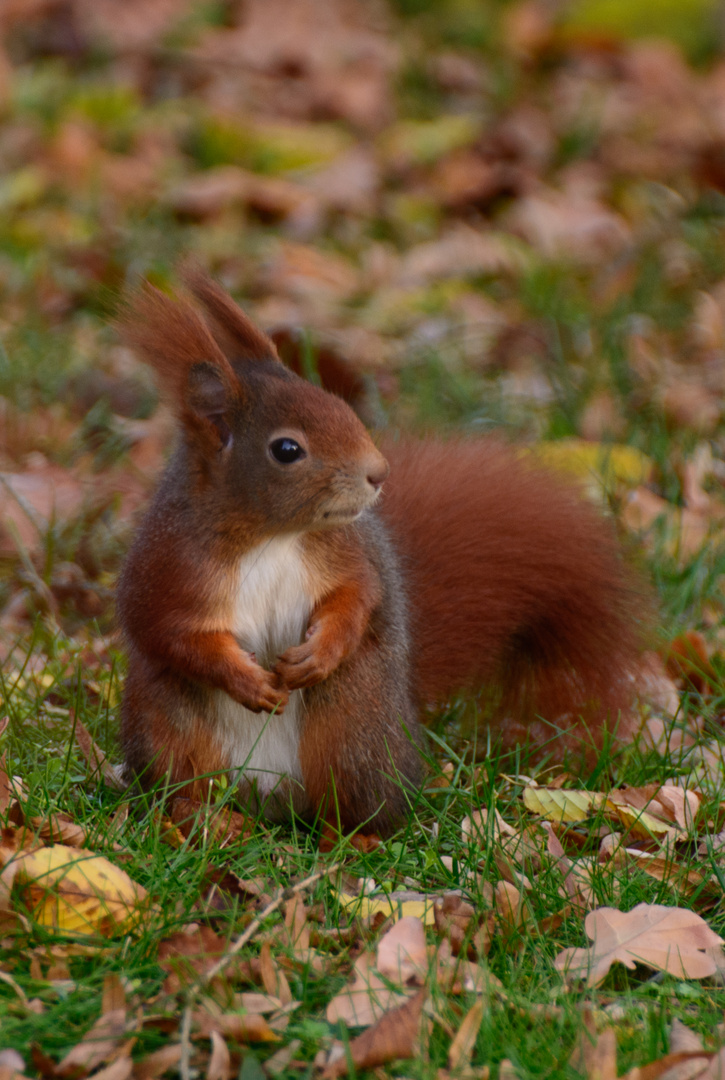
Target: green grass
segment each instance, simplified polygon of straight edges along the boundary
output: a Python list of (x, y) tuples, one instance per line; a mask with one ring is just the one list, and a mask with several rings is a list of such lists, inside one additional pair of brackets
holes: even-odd
[[(493, 743), (473, 749), (470, 740), (458, 737), (455, 718), (438, 725), (431, 744), (432, 762), (450, 762), (451, 786), (429, 788), (415, 799), (409, 823), (393, 838), (368, 855), (355, 852), (344, 841), (339, 851), (320, 857), (317, 832), (302, 824), (276, 828), (259, 822), (249, 839), (220, 849), (200, 820), (179, 848), (166, 843), (160, 808), (141, 797), (113, 792), (88, 781), (87, 769), (71, 739), (72, 708), (114, 758), (117, 754), (113, 711), (87, 691), (88, 675), (79, 665), (66, 665), (68, 642), (56, 641), (56, 658), (44, 670), (57, 681), (14, 678), (5, 690), (11, 723), (4, 740), (9, 772), (22, 776), (27, 791), (26, 818), (64, 812), (87, 829), (89, 846), (115, 860), (110, 841), (122, 845), (124, 870), (150, 892), (155, 905), (138, 930), (120, 939), (100, 941), (93, 952), (66, 960), (72, 983), (51, 983), (30, 975), (31, 958), (38, 957), (43, 971), (63, 937), (36, 925), (30, 915), (30, 933), (3, 940), (2, 963), (28, 997), (43, 1002), (43, 1014), (30, 1013), (8, 985), (0, 985), (3, 1043), (28, 1057), (35, 1042), (56, 1060), (77, 1043), (97, 1016), (104, 976), (114, 973), (124, 978), (129, 1001), (139, 1003), (145, 1012), (178, 1017), (181, 1001), (162, 992), (164, 975), (156, 956), (159, 941), (191, 922), (206, 923), (231, 942), (243, 925), (249, 902), (231, 894), (220, 910), (205, 903), (213, 876), (229, 872), (243, 878), (263, 878), (268, 894), (294, 883), (330, 862), (343, 857), (346, 877), (372, 879), (380, 892), (410, 889), (432, 893), (459, 890), (480, 912), (488, 908), (486, 889), (500, 879), (501, 841), (463, 840), (460, 821), (474, 810), (495, 807), (518, 829), (533, 821), (520, 800), (524, 782), (515, 777), (537, 772), (543, 783), (550, 774), (531, 764), (527, 748), (503, 756)], [(520, 1077), (575, 1077), (568, 1064), (585, 1006), (600, 1010), (616, 1004), (620, 1070), (666, 1053), (669, 1023), (677, 1016), (709, 1040), (723, 1013), (725, 991), (718, 986), (615, 968), (597, 991), (566, 989), (552, 964), (562, 947), (585, 944), (580, 916), (568, 915), (555, 930), (537, 932), (537, 924), (566, 910), (561, 873), (542, 842), (539, 869), (521, 866), (536, 884), (526, 895), (527, 925), (507, 938), (495, 933), (487, 963), (503, 988), (488, 1001), (473, 1060), (476, 1066), (512, 1059)], [(332, 954), (324, 975), (297, 963), (286, 970), (294, 998), (300, 1002), (281, 1038), (302, 1040), (296, 1058), (309, 1062), (339, 1031), (323, 1019), (326, 1004), (343, 986), (351, 962), (346, 948)], [(584, 783), (595, 790), (625, 783), (639, 785), (682, 773), (681, 763), (635, 747), (605, 751)], [(593, 877), (597, 902), (627, 911), (638, 903), (688, 903), (670, 887), (633, 868), (618, 871), (603, 863)], [(444, 1025), (455, 1031), (474, 996), (453, 997), (437, 990), (433, 976), (430, 999), (440, 1022), (433, 1023), (424, 1060), (405, 1065), (405, 1075), (430, 1078), (445, 1064), (449, 1040)], [(323, 906), (325, 927), (344, 925), (333, 881), (317, 883), (306, 900)], [(141, 1030), (132, 1054), (140, 1060), (167, 1040), (157, 1029)], [(717, 853), (701, 856), (690, 851), (691, 866), (722, 876)], [(725, 910), (721, 901), (705, 911), (710, 927), (725, 934)], [(104, 693), (118, 687), (118, 674), (103, 667), (93, 674)], [(597, 819), (574, 832), (591, 837), (583, 850), (595, 854)], [(260, 1062), (279, 1046), (254, 1048)], [(245, 955), (257, 955), (260, 943), (253, 938)], [(712, 812), (724, 795), (713, 793)], [(233, 797), (219, 789), (222, 804)], [(281, 923), (274, 915), (265, 931)], [(119, 810), (129, 813), (118, 826)]]
[[(638, 447), (655, 463), (649, 488), (675, 507), (683, 505), (683, 466), (705, 442), (721, 467), (725, 458), (725, 421), (704, 432), (666, 415), (661, 397), (668, 358), (721, 393), (722, 350), (694, 346), (692, 320), (700, 292), (717, 293), (725, 273), (725, 199), (687, 171), (654, 181), (605, 173), (606, 131), (586, 109), (562, 122), (552, 87), (569, 60), (549, 53), (521, 62), (506, 45), (501, 20), (509, 5), (471, 0), (395, 0), (393, 32), (404, 59), (392, 83), (392, 116), (384, 131), (361, 134), (355, 123), (309, 120), (302, 137), (265, 116), (231, 115), (208, 100), (187, 55), (205, 27), (228, 28), (233, 5), (200, 4), (158, 45), (145, 78), (120, 75), (102, 48), (72, 59), (51, 56), (21, 28), (10, 41), (12, 84), (0, 116), (0, 473), (50, 465), (104, 477), (112, 467), (130, 475), (128, 424), (155, 416), (156, 394), (107, 326), (123, 290), (142, 273), (161, 286), (173, 284), (178, 258), (194, 253), (248, 306), (298, 303), (314, 339), (319, 326), (370, 333), (390, 363), (369, 365), (389, 428), (500, 434), (527, 443), (581, 435), (589, 406), (602, 391), (610, 396), (621, 442)], [(506, 754), (478, 718), (475, 702), (459, 701), (431, 720), (427, 749), (430, 777), (398, 835), (366, 854), (346, 842), (322, 856), (319, 829), (301, 822), (276, 827), (258, 820), (249, 837), (221, 847), (203, 814), (187, 836), (172, 842), (161, 804), (133, 792), (117, 793), (92, 778), (72, 736), (75, 715), (115, 763), (120, 760), (118, 714), (125, 659), (113, 632), (112, 588), (133, 527), (113, 503), (50, 526), (38, 543), (1, 556), (0, 619), (24, 595), (33, 617), (0, 669), (0, 698), (10, 722), (0, 741), (8, 773), (22, 780), (24, 820), (64, 813), (86, 830), (90, 847), (119, 865), (151, 895), (152, 907), (134, 930), (72, 952), (70, 939), (39, 925), (29, 910), (25, 928), (11, 934), (0, 917), (0, 1047), (19, 1050), (28, 1076), (44, 1074), (32, 1047), (58, 1061), (97, 1020), (105, 977), (123, 978), (130, 1014), (164, 1019), (137, 1028), (134, 1060), (178, 1039), (185, 995), (165, 995), (158, 943), (194, 922), (232, 943), (259, 908), (230, 877), (261, 880), (269, 897), (339, 860), (344, 874), (320, 879), (304, 897), (325, 930), (348, 924), (338, 893), (362, 878), (380, 895), (404, 890), (429, 894), (458, 891), (484, 914), (509, 858), (496, 835), (464, 839), (460, 823), (475, 810), (496, 808), (515, 829), (534, 829), (536, 856), (518, 868), (531, 878), (524, 926), (509, 935), (496, 929), (486, 962), (502, 987), (488, 997), (471, 1064), (493, 1069), (509, 1058), (520, 1078), (577, 1078), (569, 1059), (591, 1009), (598, 1027), (616, 1027), (619, 1074), (668, 1052), (672, 1020), (678, 1017), (712, 1046), (720, 1039), (725, 991), (717, 980), (694, 981), (615, 967), (596, 991), (566, 986), (552, 964), (562, 948), (586, 944), (582, 916), (568, 912), (562, 874), (521, 798), (526, 776), (545, 783), (558, 774), (555, 730), (544, 765), (526, 745)], [(517, 197), (505, 193), (489, 204), (450, 211), (436, 199), (435, 170), (450, 151), (488, 141), (523, 106), (552, 116), (550, 156), (536, 182), (562, 187), (565, 168), (590, 161), (604, 169), (604, 204), (626, 217), (632, 240), (614, 259), (550, 258), (517, 236), (518, 267), (402, 284), (384, 268), (457, 224), (504, 233)], [(318, 223), (265, 220), (257, 211), (236, 207), (208, 220), (187, 220), (173, 212), (166, 197), (175, 184), (228, 164), (300, 184), (352, 145), (378, 156), (382, 190), (367, 214), (324, 211)], [(702, 717), (701, 741), (721, 741), (725, 699), (723, 548), (718, 534), (692, 559), (674, 559), (664, 527), (654, 526), (652, 539), (635, 556), (656, 588), (660, 606), (659, 643), (693, 628), (703, 632), (715, 651), (716, 686), (706, 699), (684, 692), (676, 724), (688, 731)], [(313, 1077), (317, 1051), (351, 1036), (325, 1020), (326, 1003), (344, 986), (360, 949), (374, 947), (383, 930), (354, 922), (350, 941), (325, 950), (324, 972), (294, 958), (276, 912), (242, 952), (250, 960), (270, 936), (298, 1005), (276, 1043), (230, 1047), (241, 1080), (259, 1080), (269, 1055), (296, 1039), (301, 1045), (283, 1076)], [(339, 301), (317, 296), (310, 305), (268, 282), (281, 244), (293, 242), (340, 255), (361, 272), (357, 288)], [(572, 761), (569, 785), (599, 791), (692, 775), (692, 754), (611, 743), (585, 773)], [(641, 902), (694, 906), (725, 937), (724, 900), (683, 894), (632, 865), (598, 862), (593, 880), (596, 903), (628, 910)], [(157, 183), (125, 197), (110, 190), (93, 155), (88, 176), (55, 168), (59, 142), (80, 125), (99, 154), (130, 161), (140, 144), (162, 149)], [(447, 1065), (448, 1048), (475, 996), (447, 994), (430, 971), (432, 1020), (421, 1059), (385, 1066), (386, 1073), (427, 1080)], [(680, 842), (676, 859), (725, 887), (723, 857), (713, 839), (723, 824), (724, 779), (705, 785), (700, 840)], [(48, 605), (56, 574), (69, 564), (81, 568), (99, 611), (84, 615), (73, 598)], [(463, 92), (439, 82), (431, 58), (453, 49), (480, 73), (482, 88)], [(603, 817), (594, 817), (562, 838), (569, 858), (596, 856)], [(119, 417), (111, 393), (84, 405), (90, 377), (100, 375), (114, 388), (127, 378), (136, 404)], [(478, 347), (472, 310), (498, 313), (502, 326)], [(391, 169), (383, 148), (402, 144), (413, 157), (408, 169)], [(234, 794), (222, 777), (211, 777), (214, 806), (234, 806)], [(193, 1043), (192, 1077), (206, 1075), (209, 1041)], [(616, 490), (606, 508), (620, 516), (628, 492)], [(638, 334), (649, 350), (650, 373), (632, 343)], [(721, 504), (722, 469), (708, 488)], [(61, 963), (68, 971), (49, 981), (48, 968)]]

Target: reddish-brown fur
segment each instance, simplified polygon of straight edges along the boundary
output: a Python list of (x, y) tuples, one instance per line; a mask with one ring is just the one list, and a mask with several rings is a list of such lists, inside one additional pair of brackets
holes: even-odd
[[(185, 280), (205, 308), (205, 322), (192, 307), (147, 286), (134, 297), (121, 323), (126, 338), (157, 371), (180, 421), (180, 442), (126, 563), (119, 589), (119, 614), (129, 642), (129, 669), (121, 724), (127, 763), (146, 784), (165, 777), (199, 794), (198, 776), (230, 767), (216, 696), (220, 691), (249, 711), (284, 713), (293, 692), (304, 693), (298, 753), (307, 809), (349, 829), (370, 821), (381, 831), (393, 828), (405, 811), (406, 793), (420, 781), (416, 712), (461, 690), (488, 693), (493, 712), (511, 733), (523, 722), (582, 720), (598, 726), (630, 702), (632, 669), (640, 642), (641, 593), (622, 561), (613, 531), (569, 484), (521, 460), (517, 453), (494, 439), (391, 443), (384, 448), (391, 465), (379, 516), (368, 508), (387, 473), (386, 463), (351, 410), (338, 399), (300, 380), (281, 365), (272, 344), (218, 287), (193, 270)], [(240, 559), (256, 559), (280, 535), (296, 536), (311, 598), (305, 636), (262, 662), (233, 634)], [(271, 440), (288, 429), (308, 444), (301, 471), (285, 470), (270, 458)]]
[(489, 702), (499, 720), (583, 721), (597, 726), (608, 716), (613, 725), (632, 701), (632, 673), (640, 653), (650, 608), (646, 591), (623, 559), (613, 527), (565, 480), (523, 458), (521, 453), (494, 438), (387, 443), (382, 447), (392, 466), (381, 509), (402, 560), (412, 618), (414, 687), (420, 705), (442, 703), (458, 691), (489, 690)]

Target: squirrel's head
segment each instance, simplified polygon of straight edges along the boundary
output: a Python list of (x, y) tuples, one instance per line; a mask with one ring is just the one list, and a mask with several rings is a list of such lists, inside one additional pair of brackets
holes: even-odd
[(270, 339), (256, 328), (219, 285), (197, 271), (185, 275), (187, 285), (204, 307), (205, 320), (188, 301), (175, 300), (146, 283), (131, 299), (118, 325), (126, 341), (155, 369), (164, 392), (178, 418), (190, 468), (190, 481), (205, 494), (204, 505), (215, 507), (214, 519), (254, 532), (307, 531), (349, 524), (376, 501), (389, 467), (357, 416), (344, 401), (301, 379), (282, 364)]

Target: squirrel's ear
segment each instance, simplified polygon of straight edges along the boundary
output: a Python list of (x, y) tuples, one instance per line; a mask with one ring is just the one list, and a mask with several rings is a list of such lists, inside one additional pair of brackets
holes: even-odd
[(244, 399), (244, 391), (238, 377), (215, 341), (203, 320), (190, 304), (174, 299), (145, 282), (127, 301), (116, 325), (122, 337), (157, 373), (162, 391), (187, 431), (203, 450), (217, 451), (229, 444), (230, 430), (225, 418), (231, 408)]
[(231, 444), (232, 438), (227, 416), (230, 406), (230, 394), (217, 366), (208, 362), (202, 362), (192, 366), (188, 373), (186, 406), (198, 421), (212, 426), (218, 438), (218, 449), (225, 449)]
[(181, 268), (181, 274), (185, 284), (204, 307), (207, 320), (214, 338), (227, 357), (234, 361), (274, 360), (279, 362), (279, 356), (274, 342), (256, 326), (226, 292), (196, 264), (188, 263)]

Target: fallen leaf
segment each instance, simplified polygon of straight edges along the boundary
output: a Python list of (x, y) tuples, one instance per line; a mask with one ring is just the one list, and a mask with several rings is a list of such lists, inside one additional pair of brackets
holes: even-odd
[(85, 1076), (92, 1072), (101, 1064), (110, 1060), (117, 1052), (125, 1037), (126, 1031), (126, 1012), (125, 1004), (123, 1008), (115, 1009), (101, 1015), (88, 1032), (82, 1042), (73, 1047), (55, 1068), (55, 1074), (60, 1077), (74, 1078), (78, 1076)]
[(692, 629), (679, 635), (669, 643), (664, 651), (664, 657), (667, 671), (672, 678), (682, 680), (686, 686), (690, 686), (699, 694), (712, 693), (718, 685), (718, 677), (709, 658), (707, 644), (702, 634)]
[(338, 893), (339, 904), (343, 909), (360, 918), (367, 919), (377, 915), (398, 919), (410, 916), (421, 919), (426, 927), (433, 925), (435, 920), (434, 909), (436, 897), (423, 894), (401, 893), (393, 893), (369, 896), (357, 896), (346, 893)]
[(616, 1043), (616, 1031), (611, 1027), (598, 1034), (590, 1010), (585, 1010), (582, 1024), (570, 1061), (572, 1069), (586, 1076), (588, 1080), (617, 1080)]
[(283, 1047), (265, 1061), (264, 1066), (265, 1072), (269, 1075), (275, 1076), (286, 1070), (301, 1048), (302, 1044), (301, 1039), (293, 1039), (287, 1045)]
[(253, 1042), (273, 1043), (279, 1041), (280, 1036), (273, 1030), (264, 1016), (258, 1014), (233, 1012), (211, 1012), (206, 1008), (196, 1012), (194, 1018), (198, 1025), (201, 1034), (211, 1037), (214, 1032), (245, 1044)]
[(57, 813), (45, 818), (34, 817), (27, 821), (28, 826), (35, 830), (40, 840), (47, 844), (60, 843), (68, 847), (81, 848), (87, 843), (88, 837), (86, 829), (74, 822), (67, 814)]
[(327, 1007), (326, 1017), (330, 1024), (341, 1020), (349, 1026), (368, 1026), (373, 1023), (392, 1007), (403, 1003), (404, 995), (399, 991), (391, 988), (374, 968), (374, 957), (368, 953), (364, 953), (356, 960), (353, 971), (353, 981), (330, 1001)]
[(212, 1050), (207, 1068), (206, 1080), (227, 1080), (230, 1075), (231, 1063), (229, 1050), (223, 1037), (216, 1031), (212, 1031), (210, 1035)]
[(653, 460), (633, 446), (622, 444), (597, 443), (575, 438), (567, 438), (536, 443), (529, 452), (540, 462), (584, 480), (595, 479), (598, 484), (609, 490), (618, 486), (636, 487), (647, 482), (654, 473), (655, 468)]
[[(133, 1060), (128, 1052), (117, 1058), (104, 1068), (97, 1071), (93, 1074), (93, 1080), (128, 1080), (133, 1071)], [(127, 1049), (130, 1051), (130, 1042)]]
[(0, 473), (0, 520), (4, 523), (0, 530), (0, 555), (13, 558), (18, 554), (14, 532), (8, 526), (11, 522), (22, 544), (30, 552), (41, 550), (44, 537), (52, 523), (73, 518), (81, 513), (85, 499), (84, 486), (71, 473), (57, 466), (51, 466), (46, 463), (40, 469), (23, 473)]
[(605, 800), (605, 796), (597, 792), (531, 787), (526, 787), (523, 792), (523, 798), (526, 808), (556, 823), (570, 823), (585, 820), (591, 812), (599, 808)]
[(428, 961), (424, 926), (420, 919), (412, 916), (406, 916), (399, 920), (382, 938), (378, 944), (376, 966), (381, 975), (402, 985), (414, 980), (421, 984), (426, 973)]
[(420, 1033), (423, 1005), (428, 992), (424, 987), (413, 997), (398, 1007), (387, 1012), (374, 1024), (349, 1044), (348, 1053), (324, 1069), (322, 1076), (327, 1080), (347, 1073), (351, 1063), (355, 1069), (373, 1069), (390, 1061), (417, 1056), (420, 1052)]
[(134, 1064), (134, 1074), (135, 1080), (155, 1080), (178, 1065), (183, 1050), (179, 1043), (173, 1043), (160, 1048)]
[(25, 1068), (25, 1063), (21, 1055), (15, 1049), (5, 1049), (0, 1051), (0, 1070), (5, 1070), (9, 1080), (10, 1076), (23, 1072)]
[(587, 265), (592, 265), (621, 253), (631, 241), (630, 229), (624, 218), (595, 199), (552, 190), (546, 190), (517, 199), (506, 222), (512, 231), (521, 235), (547, 259), (565, 258)]
[(15, 885), (25, 904), (32, 910), (34, 918), (42, 925), (76, 933), (100, 933), (107, 935), (125, 933), (135, 926), (148, 905), (146, 891), (124, 872), (100, 855), (55, 844), (21, 856), (16, 860)]
[(495, 908), (501, 925), (508, 935), (520, 928), (527, 922), (527, 913), (524, 894), (508, 881), (502, 880), (497, 883), (494, 893)]
[[(168, 994), (175, 994), (188, 985), (203, 977), (217, 962), (226, 951), (227, 942), (209, 927), (192, 924), (185, 929), (160, 941), (158, 953), (159, 963), (167, 973), (163, 990)], [(244, 960), (236, 956), (225, 972), (225, 978), (232, 982), (236, 980), (255, 981), (253, 961)]]
[(713, 974), (716, 969), (715, 961), (703, 951), (707, 947), (723, 943), (721, 938), (711, 930), (700, 916), (684, 909), (641, 903), (627, 913), (610, 908), (600, 908), (586, 915), (585, 929), (593, 944), (590, 948), (569, 948), (562, 951), (555, 960), (555, 966), (569, 979), (586, 978), (588, 986), (595, 986), (602, 982), (614, 962), (618, 961), (633, 970), (638, 963), (683, 978), (703, 978)]
[(283, 972), (272, 956), (270, 942), (264, 942), (260, 950), (260, 968), (263, 985), (268, 994), (276, 997), (281, 1004), (289, 1004), (293, 1000), (289, 984)]
[(486, 1003), (481, 999), (472, 1006), (464, 1018), (458, 1031), (450, 1046), (448, 1056), (448, 1064), (450, 1069), (455, 1070), (466, 1065), (470, 1065), (473, 1052), (486, 1007)]
[(117, 791), (124, 791), (128, 786), (122, 775), (122, 767), (112, 765), (93, 739), (83, 723), (76, 715), (72, 714), (72, 728), (75, 739), (92, 773), (99, 773), (108, 787)]

